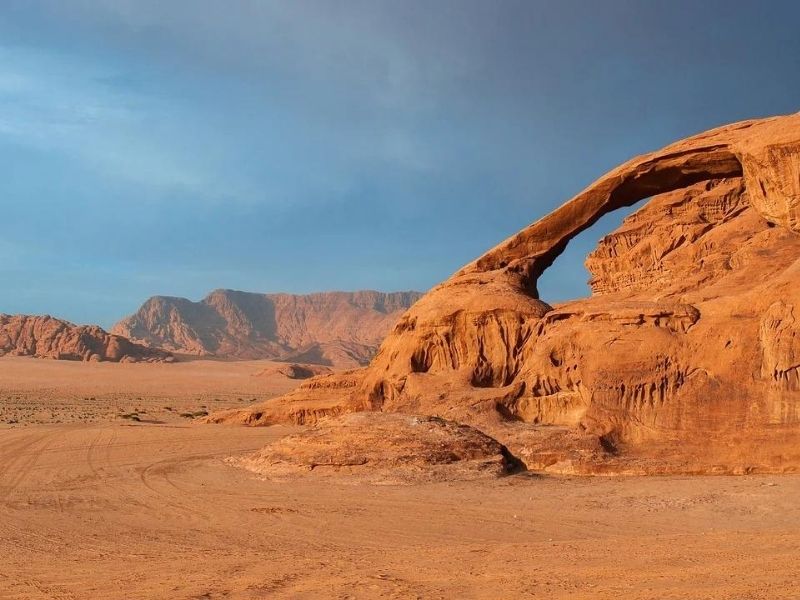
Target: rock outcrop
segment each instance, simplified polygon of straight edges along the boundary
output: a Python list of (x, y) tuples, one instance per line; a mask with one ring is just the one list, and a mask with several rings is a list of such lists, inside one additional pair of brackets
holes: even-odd
[[(711, 130), (631, 160), (602, 177), (563, 206), (509, 238), (430, 291), (400, 318), (368, 368), (311, 380), (287, 396), (213, 419), (262, 424), (285, 421), (310, 422), (327, 415), (366, 410), (434, 415), (475, 426), (492, 435), (530, 466), (566, 472), (782, 472), (800, 469), (800, 268), (800, 114), (738, 123)], [(592, 296), (552, 306), (538, 296), (537, 280), (575, 236), (609, 212), (649, 199), (588, 256)]]
[(0, 314), (0, 356), (6, 355), (81, 361), (137, 362), (168, 362), (173, 360), (172, 355), (165, 351), (149, 348), (132, 342), (124, 337), (108, 333), (98, 326), (78, 326), (68, 322), (48, 316), (8, 315)]
[(277, 363), (266, 367), (253, 375), (260, 377), (268, 377), (277, 374), (282, 375), (290, 379), (302, 380), (303, 379), (309, 379), (315, 376), (332, 373), (332, 369), (329, 367), (311, 364), (281, 363)]
[(151, 298), (133, 315), (116, 324), (111, 331), (147, 346), (162, 348), (177, 353), (247, 359), (269, 359), (349, 368), (364, 365), (374, 356), (378, 346), (399, 316), (422, 295), (416, 292), (385, 293), (372, 291), (319, 293), (306, 295), (276, 294), (260, 294), (218, 289), (198, 303), (186, 299), (158, 296)]
[(497, 441), (469, 426), (450, 422), (437, 417), (379, 413), (355, 413), (336, 419), (325, 420), (302, 432), (284, 437), (252, 455), (231, 459), (234, 464), (268, 477), (275, 477), (347, 475), (378, 483), (411, 483), (436, 480), (460, 480), (504, 476), (519, 467), (518, 461)]

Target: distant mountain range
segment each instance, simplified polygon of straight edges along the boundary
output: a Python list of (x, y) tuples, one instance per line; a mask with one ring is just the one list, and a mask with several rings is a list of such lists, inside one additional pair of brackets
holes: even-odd
[(134, 343), (124, 337), (108, 333), (98, 326), (90, 325), (81, 326), (49, 316), (13, 315), (0, 314), (0, 356), (7, 355), (82, 361), (139, 362), (167, 362), (172, 360), (171, 355), (166, 352)]
[(146, 301), (137, 312), (116, 324), (111, 331), (136, 343), (180, 354), (246, 359), (268, 359), (318, 364), (339, 367), (354, 367), (368, 363), (383, 339), (398, 319), (422, 294), (414, 291), (387, 293), (373, 291), (327, 292), (302, 295), (253, 293), (230, 290), (216, 290), (197, 303), (184, 298), (156, 296)]

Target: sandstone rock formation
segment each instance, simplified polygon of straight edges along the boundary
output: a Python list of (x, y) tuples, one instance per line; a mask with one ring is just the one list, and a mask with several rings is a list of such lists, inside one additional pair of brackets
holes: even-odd
[(88, 361), (135, 362), (162, 362), (174, 360), (168, 352), (136, 344), (121, 336), (108, 333), (98, 326), (80, 326), (49, 316), (6, 315), (0, 313), (0, 355), (25, 356), (66, 360)]
[(284, 437), (252, 455), (230, 460), (235, 464), (269, 477), (284, 477), (302, 475), (324, 476), (345, 474), (382, 483), (399, 483), (446, 479), (470, 479), (502, 476), (514, 470), (519, 464), (500, 443), (471, 427), (447, 421), (437, 417), (380, 413), (353, 413), (338, 419), (323, 420), (315, 426), (302, 432)]
[(228, 290), (216, 290), (198, 303), (183, 298), (151, 297), (135, 314), (116, 324), (112, 332), (149, 346), (161, 348), (178, 353), (249, 359), (269, 359), (343, 367), (354, 367), (366, 364), (374, 355), (378, 346), (399, 316), (422, 295), (416, 292), (381, 293), (373, 291), (320, 293), (305, 295), (251, 293)]
[[(368, 368), (311, 380), (290, 395), (212, 419), (263, 425), (282, 421), (309, 422), (326, 415), (365, 410), (430, 414), (474, 425), (494, 436), (530, 466), (566, 472), (778, 472), (800, 470), (800, 133), (800, 114), (738, 123), (709, 131), (631, 160), (602, 177), (563, 206), (509, 238), (430, 291), (402, 316)], [(537, 280), (573, 238), (606, 213), (650, 199), (598, 245), (586, 261), (591, 273), (592, 296), (552, 306), (538, 296)]]
[(332, 373), (332, 368), (320, 365), (310, 364), (284, 363), (286, 364), (277, 363), (266, 367), (253, 375), (260, 377), (266, 377), (278, 374), (282, 375), (290, 379), (298, 379), (296, 380), (309, 379), (312, 377)]

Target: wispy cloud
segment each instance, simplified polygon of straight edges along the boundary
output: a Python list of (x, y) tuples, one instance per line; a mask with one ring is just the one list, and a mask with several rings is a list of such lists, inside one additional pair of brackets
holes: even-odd
[(159, 131), (159, 125), (170, 122), (181, 110), (165, 99), (119, 86), (119, 73), (109, 66), (29, 48), (0, 46), (0, 136), (14, 143), (31, 146), (43, 151), (59, 153), (106, 177), (148, 189), (174, 189), (208, 199), (223, 191), (208, 176), (206, 165), (196, 157), (180, 151), (169, 137), (169, 129)]
[[(429, 16), (414, 7), (391, 2), (354, 2), (343, 9), (329, 2), (286, 2), (271, 0), (230, 4), (207, 0), (176, 0), (169, 2), (149, 0), (77, 0), (68, 4), (45, 0), (37, 2), (38, 9), (113, 48), (136, 52), (170, 66), (178, 77), (195, 74), (216, 79), (220, 86), (244, 87), (231, 95), (230, 111), (237, 111), (242, 94), (250, 94), (263, 113), (287, 111), (297, 121), (293, 133), (300, 139), (313, 129), (308, 144), (335, 146), (338, 166), (358, 171), (362, 166), (358, 161), (381, 159), (400, 168), (431, 168), (436, 153), (431, 151), (432, 139), (424, 134), (428, 120), (437, 120), (443, 113), (453, 115), (465, 83), (486, 66), (479, 50), (487, 32), (464, 18), (457, 2), (445, 2)], [(292, 146), (298, 143), (281, 132), (280, 143)]]

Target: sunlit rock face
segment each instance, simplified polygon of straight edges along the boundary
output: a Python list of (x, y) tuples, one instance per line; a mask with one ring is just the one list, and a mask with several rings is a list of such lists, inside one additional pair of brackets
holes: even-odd
[[(531, 467), (568, 472), (717, 472), (790, 471), (800, 468), (800, 157), (800, 114), (738, 123), (712, 130), (633, 159), (608, 173), (564, 205), (487, 252), (429, 292), (402, 316), (367, 368), (308, 382), (290, 395), (239, 413), (217, 417), (261, 424), (361, 410), (430, 414), (474, 425), (497, 438)], [(609, 212), (647, 200), (587, 256), (592, 296), (552, 306), (538, 297), (537, 280), (575, 236)]]
[(124, 337), (108, 333), (98, 326), (80, 326), (49, 316), (13, 315), (0, 314), (0, 357), (4, 355), (79, 361), (138, 362), (170, 362), (174, 359), (171, 354), (165, 351), (136, 344)]
[(136, 313), (120, 321), (113, 327), (112, 332), (142, 344), (181, 354), (246, 359), (268, 359), (349, 368), (366, 365), (376, 353), (378, 346), (394, 323), (422, 294), (415, 292), (400, 292), (388, 293), (373, 291), (341, 292), (326, 292), (306, 295), (253, 293), (230, 290), (216, 290), (198, 303), (183, 298), (156, 296), (147, 300)]

